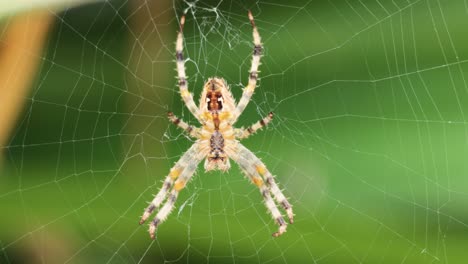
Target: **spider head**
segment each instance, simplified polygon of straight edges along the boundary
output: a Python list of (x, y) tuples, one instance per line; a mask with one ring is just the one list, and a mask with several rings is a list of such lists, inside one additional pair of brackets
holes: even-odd
[(210, 78), (205, 84), (200, 101), (200, 109), (203, 111), (216, 112), (225, 111), (232, 111), (234, 108), (234, 101), (231, 93), (224, 79), (214, 77), (216, 78)]

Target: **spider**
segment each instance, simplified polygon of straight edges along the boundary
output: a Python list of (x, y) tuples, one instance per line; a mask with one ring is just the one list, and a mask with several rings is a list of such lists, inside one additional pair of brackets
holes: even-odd
[[(259, 188), (265, 204), (272, 216), (279, 226), (278, 231), (272, 234), (277, 237), (286, 232), (287, 224), (278, 208), (277, 204), (281, 205), (287, 213), (290, 223), (293, 223), (293, 215), (292, 207), (276, 183), (272, 175), (261, 160), (238, 141), (247, 138), (272, 121), (273, 115), (271, 111), (267, 116), (246, 129), (233, 127), (238, 118), (245, 109), (253, 94), (258, 78), (258, 69), (263, 48), (260, 37), (251, 12), (249, 10), (248, 17), (253, 29), (253, 40), (254, 44), (253, 55), (248, 84), (243, 90), (243, 94), (240, 101), (236, 104), (232, 94), (224, 79), (216, 77), (208, 79), (204, 86), (201, 96), (199, 106), (197, 107), (190, 92), (188, 91), (183, 52), (183, 29), (185, 22), (185, 15), (181, 16), (179, 30), (176, 43), (176, 58), (179, 88), (182, 99), (190, 111), (203, 126), (200, 128), (189, 125), (171, 112), (167, 113), (170, 121), (183, 130), (190, 136), (196, 139), (195, 143), (187, 150), (170, 171), (160, 190), (144, 212), (140, 221), (142, 225), (157, 207), (159, 209), (154, 219), (149, 225), (149, 232), (152, 239), (154, 239), (157, 226), (161, 224), (168, 216), (173, 208), (179, 193), (191, 178), (200, 162), (205, 158), (204, 167), (206, 171), (216, 170), (227, 171), (230, 167), (230, 159), (237, 163), (245, 175)], [(160, 208), (164, 201), (164, 205)]]

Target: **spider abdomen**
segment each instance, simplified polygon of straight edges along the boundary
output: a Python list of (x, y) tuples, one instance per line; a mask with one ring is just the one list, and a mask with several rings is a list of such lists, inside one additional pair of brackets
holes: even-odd
[(211, 135), (209, 143), (210, 150), (207, 156), (205, 164), (205, 169), (208, 171), (212, 170), (217, 169), (225, 171), (230, 168), (229, 160), (224, 150), (225, 146), (225, 140), (222, 133), (218, 130), (215, 130)]
[(211, 153), (216, 154), (218, 154), (225, 151), (223, 151), (224, 147), (224, 139), (223, 135), (218, 131), (220, 130), (215, 130), (210, 139), (210, 141)]
[(224, 151), (224, 139), (223, 135), (218, 131), (220, 130), (215, 130), (210, 139), (210, 144), (211, 152), (210, 150), (209, 160), (215, 162), (219, 161), (223, 162), (225, 158)]

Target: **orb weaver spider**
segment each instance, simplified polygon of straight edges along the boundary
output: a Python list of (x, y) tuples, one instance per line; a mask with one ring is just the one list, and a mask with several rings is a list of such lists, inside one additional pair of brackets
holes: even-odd
[[(157, 207), (159, 210), (154, 219), (149, 225), (149, 232), (152, 239), (154, 239), (157, 226), (161, 224), (168, 216), (173, 208), (179, 193), (191, 178), (200, 162), (205, 159), (204, 167), (206, 171), (216, 170), (227, 171), (230, 167), (230, 159), (237, 163), (243, 172), (259, 189), (263, 197), (265, 205), (280, 227), (272, 236), (277, 237), (286, 232), (287, 224), (276, 204), (281, 205), (288, 215), (289, 221), (292, 225), (294, 216), (291, 205), (279, 188), (272, 175), (261, 160), (238, 141), (247, 138), (270, 123), (273, 117), (271, 111), (267, 116), (246, 129), (233, 127), (238, 118), (245, 109), (253, 94), (256, 87), (258, 76), (258, 69), (263, 49), (260, 36), (251, 12), (249, 10), (248, 17), (253, 29), (253, 36), (254, 48), (248, 84), (243, 90), (243, 94), (240, 101), (236, 104), (232, 94), (224, 79), (216, 77), (208, 79), (204, 86), (198, 108), (194, 102), (192, 94), (188, 91), (183, 52), (183, 30), (185, 22), (185, 15), (181, 16), (179, 30), (176, 43), (176, 58), (179, 88), (182, 99), (190, 111), (202, 125), (202, 128), (189, 125), (171, 112), (167, 113), (170, 121), (183, 130), (190, 136), (196, 139), (195, 143), (188, 149), (176, 163), (165, 180), (161, 189), (144, 212), (140, 221), (142, 225)], [(159, 208), (165, 200), (164, 206)]]

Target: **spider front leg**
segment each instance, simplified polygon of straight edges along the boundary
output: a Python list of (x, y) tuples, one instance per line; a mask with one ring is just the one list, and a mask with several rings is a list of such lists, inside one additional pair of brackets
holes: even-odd
[(253, 16), (249, 10), (248, 16), (253, 29), (253, 39), (254, 45), (253, 54), (248, 84), (243, 90), (243, 94), (234, 112), (234, 122), (239, 117), (246, 107), (252, 96), (256, 87), (258, 76), (258, 68), (260, 64), (260, 60), (262, 53), (263, 48), (258, 30), (255, 24)]
[(178, 78), (178, 83), (180, 91), (181, 96), (190, 112), (199, 120), (199, 110), (196, 105), (193, 99), (193, 95), (188, 91), (187, 80), (185, 69), (185, 61), (183, 53), (183, 30), (185, 22), (185, 15), (183, 15), (180, 20), (180, 29), (178, 33), (176, 44), (176, 58)]
[[(159, 211), (154, 219), (150, 224), (149, 230), (151, 238), (154, 239), (155, 235), (156, 227), (165, 220), (173, 208), (177, 197), (180, 190), (184, 188), (187, 183), (193, 175), (198, 165), (205, 155), (206, 155), (204, 151), (200, 151), (200, 147), (199, 143), (194, 143), (190, 149), (183, 155), (171, 170), (169, 174), (166, 178), (161, 189), (147, 208), (144, 213), (139, 224), (143, 224), (157, 207), (158, 209), (164, 200), (167, 201)], [(167, 197), (169, 191), (171, 191), (169, 197)]]
[(257, 131), (266, 126), (272, 121), (273, 117), (273, 113), (271, 111), (267, 116), (254, 124), (250, 126), (246, 129), (243, 128), (239, 129), (238, 128), (234, 129), (234, 134), (236, 138), (240, 139), (244, 139), (249, 137)]
[(284, 195), (279, 188), (270, 172), (266, 168), (264, 164), (250, 151), (241, 144), (237, 143), (229, 152), (229, 157), (233, 159), (240, 167), (245, 174), (260, 190), (264, 199), (266, 206), (280, 227), (278, 231), (272, 234), (276, 237), (286, 232), (287, 224), (279, 211), (270, 194), (272, 193), (277, 203), (281, 205), (285, 210), (292, 225), (294, 213), (293, 215), (292, 207)]

